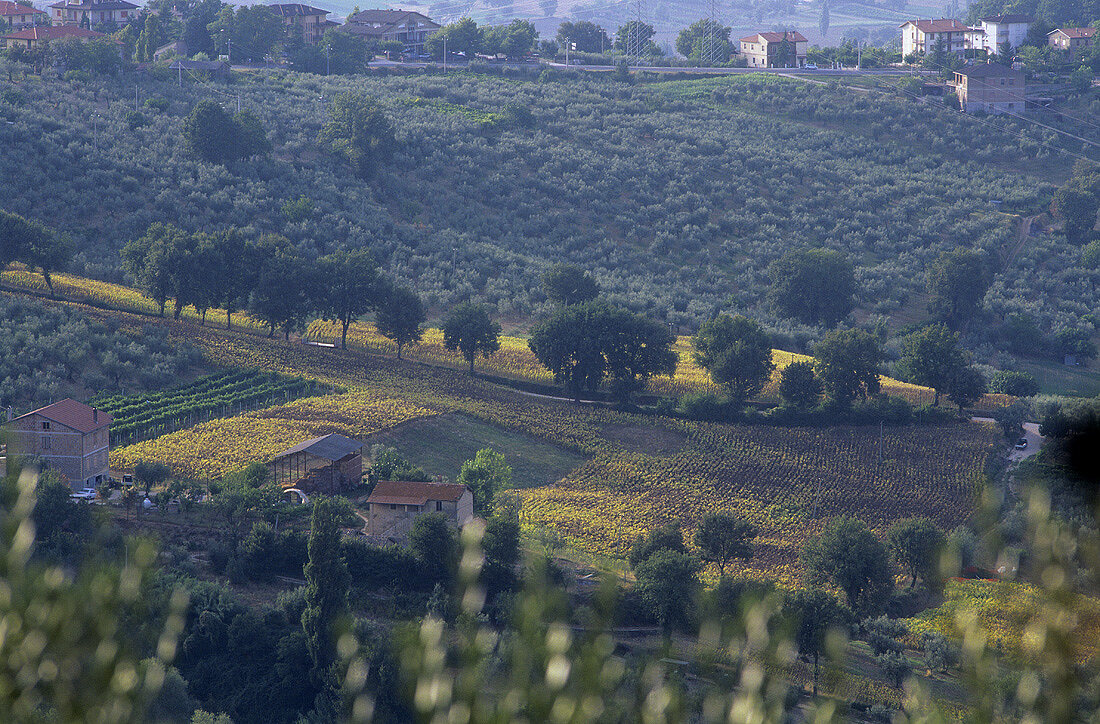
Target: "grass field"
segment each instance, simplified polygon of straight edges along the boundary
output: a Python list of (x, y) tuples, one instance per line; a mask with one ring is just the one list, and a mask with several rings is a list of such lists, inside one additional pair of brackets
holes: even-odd
[(1045, 394), (1090, 397), (1100, 395), (1100, 371), (1094, 367), (1070, 367), (1056, 362), (1025, 360), (1020, 362), (1020, 369), (1034, 375), (1039, 383), (1041, 392)]
[(464, 461), (473, 458), (480, 449), (491, 448), (504, 455), (513, 470), (513, 486), (519, 488), (527, 488), (557, 482), (585, 460), (583, 456), (535, 438), (493, 426), (466, 415), (454, 413), (413, 420), (368, 436), (366, 442), (368, 446), (377, 443), (396, 448), (404, 456), (430, 474), (441, 474), (454, 481)]

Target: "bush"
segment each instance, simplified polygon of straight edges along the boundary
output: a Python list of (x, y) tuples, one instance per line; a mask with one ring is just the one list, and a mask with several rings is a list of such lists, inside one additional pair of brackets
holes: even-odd
[(146, 108), (161, 113), (167, 110), (170, 106), (170, 102), (165, 98), (153, 96), (147, 99), (144, 104)]
[(130, 130), (135, 130), (149, 125), (149, 120), (141, 112), (132, 110), (128, 112), (125, 117), (126, 123)]
[(1034, 376), (1026, 372), (1006, 370), (998, 370), (990, 377), (989, 386), (992, 392), (1019, 397), (1030, 397), (1039, 393), (1039, 385)]
[(695, 420), (717, 422), (730, 420), (733, 410), (727, 398), (713, 393), (705, 392), (696, 392), (681, 396), (679, 404), (679, 410), (685, 417)]

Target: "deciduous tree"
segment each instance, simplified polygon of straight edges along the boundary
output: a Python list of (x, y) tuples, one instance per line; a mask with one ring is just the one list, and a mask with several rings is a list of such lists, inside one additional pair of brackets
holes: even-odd
[(929, 519), (920, 517), (901, 519), (889, 528), (886, 535), (887, 543), (895, 559), (911, 578), (910, 587), (914, 587), (919, 577), (930, 588), (935, 589), (939, 588), (940, 576), (939, 569), (940, 555), (946, 542), (945, 534)]
[(893, 574), (888, 553), (885, 547), (861, 521), (846, 516), (832, 519), (819, 536), (810, 539), (803, 550), (802, 563), (811, 582), (830, 580), (845, 593), (849, 606), (855, 611), (865, 616), (879, 613), (886, 601), (893, 586)]
[(784, 597), (783, 608), (784, 617), (793, 624), (794, 639), (799, 655), (813, 662), (813, 694), (817, 696), (818, 673), (820, 656), (826, 652), (827, 636), (832, 631), (842, 635), (844, 629), (853, 618), (851, 610), (839, 602), (830, 594), (819, 589), (794, 589)]
[(444, 336), (444, 344), (447, 349), (460, 351), (468, 363), (470, 374), (474, 374), (474, 363), (479, 354), (487, 359), (499, 349), (501, 328), (499, 324), (491, 320), (486, 307), (470, 302), (466, 302), (459, 305), (447, 316), (442, 325)]
[(782, 400), (786, 403), (800, 409), (810, 408), (818, 404), (823, 392), (823, 383), (815, 374), (812, 362), (808, 361), (791, 362), (780, 371), (779, 393)]
[(467, 486), (473, 495), (474, 513), (480, 516), (488, 516), (492, 514), (494, 500), (497, 493), (511, 485), (512, 477), (512, 469), (507, 463), (503, 455), (489, 448), (479, 450), (474, 459), (465, 461), (455, 481)]
[(401, 360), (403, 348), (409, 344), (419, 342), (423, 335), (421, 324), (427, 319), (421, 298), (411, 288), (391, 284), (384, 290), (376, 312), (375, 322), (379, 332), (384, 336), (394, 342), (397, 347), (397, 357)]
[(320, 258), (318, 264), (319, 295), (317, 299), (319, 310), (325, 320), (334, 319), (341, 324), (341, 348), (346, 349), (347, 332), (351, 323), (377, 306), (381, 291), (381, 282), (378, 265), (371, 253), (364, 249), (339, 250)]
[(720, 575), (724, 575), (726, 565), (733, 560), (750, 560), (753, 555), (753, 540), (757, 533), (756, 527), (728, 512), (718, 512), (706, 515), (702, 520), (694, 536), (695, 545), (700, 549), (702, 560), (718, 565)]
[(374, 177), (382, 164), (389, 160), (396, 148), (397, 143), (392, 124), (370, 96), (360, 92), (349, 92), (336, 95), (329, 106), (326, 118), (318, 138), (319, 142), (335, 154), (344, 158), (350, 163), (360, 178), (367, 179)]
[(941, 323), (927, 326), (906, 336), (902, 342), (903, 354), (898, 364), (898, 375), (905, 381), (934, 388), (935, 392), (934, 405), (938, 405), (941, 393), (946, 391), (958, 373), (966, 364), (965, 358), (958, 346), (958, 335), (950, 330), (945, 324)]
[(810, 324), (834, 325), (848, 315), (853, 308), (856, 285), (853, 266), (845, 257), (835, 250), (823, 249), (808, 249), (788, 252), (769, 267), (770, 286), (769, 297), (776, 310), (784, 316)]
[(564, 306), (578, 304), (596, 299), (599, 294), (599, 287), (593, 278), (584, 270), (576, 265), (566, 264), (555, 264), (541, 276), (543, 289), (551, 302)]
[(747, 397), (760, 391), (770, 378), (775, 365), (772, 359), (770, 339), (758, 323), (740, 315), (732, 317), (724, 314), (704, 324), (692, 340), (695, 362), (708, 371), (713, 381), (726, 387), (734, 404), (740, 408)]
[(843, 405), (850, 404), (853, 400), (878, 393), (880, 388), (879, 365), (885, 360), (879, 341), (866, 331), (855, 329), (830, 331), (814, 349), (815, 369), (822, 380), (826, 392), (834, 400)]
[(695, 600), (699, 590), (699, 562), (689, 554), (663, 549), (652, 554), (636, 567), (637, 588), (641, 599), (668, 635), (675, 627), (689, 622)]
[(962, 248), (942, 253), (930, 269), (928, 276), (928, 290), (930, 294), (929, 311), (954, 329), (958, 329), (978, 311), (991, 281), (982, 257), (976, 253)]

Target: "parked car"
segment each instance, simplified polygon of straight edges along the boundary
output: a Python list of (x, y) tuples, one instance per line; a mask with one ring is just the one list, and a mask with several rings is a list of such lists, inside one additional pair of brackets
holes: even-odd
[(807, 64), (802, 67), (807, 70), (817, 70), (818, 68), (819, 67), (815, 64)]
[(1016, 442), (1014, 446), (1016, 450), (1023, 450), (1027, 449), (1028, 445), (1027, 439), (1022, 437)]
[(90, 486), (84, 488), (77, 492), (71, 494), (70, 497), (75, 500), (81, 500), (90, 502), (95, 500), (98, 494), (96, 488)]

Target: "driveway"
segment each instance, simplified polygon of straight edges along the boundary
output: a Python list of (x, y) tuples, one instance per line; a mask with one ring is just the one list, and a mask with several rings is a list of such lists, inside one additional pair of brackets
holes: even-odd
[[(1024, 437), (1028, 443), (1026, 450), (1017, 450), (1014, 448), (1010, 449), (1009, 458), (1010, 462), (1018, 462), (1028, 458), (1038, 452), (1045, 445), (1046, 439), (1039, 434), (1039, 423), (1027, 422), (1023, 424), (1024, 432)], [(987, 417), (971, 417), (972, 422), (980, 422), (995, 423), (994, 419)]]

